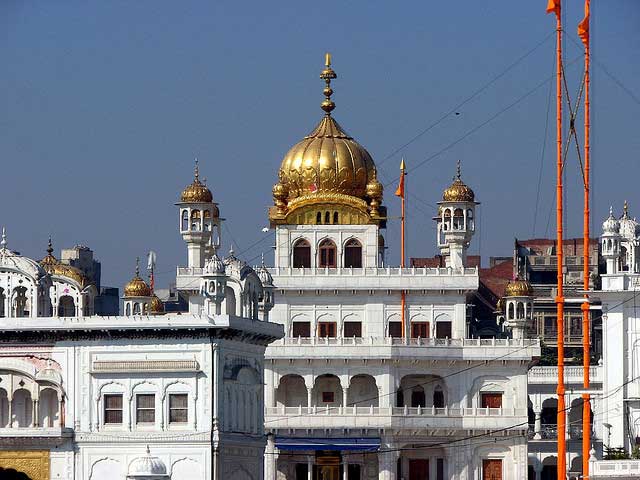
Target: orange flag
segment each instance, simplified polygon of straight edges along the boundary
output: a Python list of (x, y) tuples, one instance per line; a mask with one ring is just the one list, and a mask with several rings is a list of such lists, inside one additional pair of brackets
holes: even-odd
[(404, 183), (405, 171), (406, 167), (405, 166), (404, 157), (401, 161), (401, 163), (400, 168), (401, 172), (399, 184), (395, 192), (395, 195), (400, 197), (404, 199), (405, 191), (405, 181)]
[(590, 12), (590, 4), (589, 0), (585, 0), (585, 15), (583, 20), (579, 24), (577, 29), (578, 35), (581, 39), (586, 48), (589, 46), (589, 34)]
[(404, 172), (401, 173), (401, 174), (399, 183), (394, 195), (404, 198), (405, 193), (404, 180)]
[(561, 0), (548, 0), (547, 8), (546, 9), (546, 13), (550, 13), (555, 12), (556, 16), (560, 18), (560, 8)]

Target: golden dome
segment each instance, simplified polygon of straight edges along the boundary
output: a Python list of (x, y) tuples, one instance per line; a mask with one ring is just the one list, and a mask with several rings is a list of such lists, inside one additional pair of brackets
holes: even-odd
[(124, 290), (124, 297), (147, 297), (151, 296), (151, 291), (149, 285), (141, 278), (139, 274), (139, 269), (138, 260), (137, 258), (135, 276), (125, 285)]
[(212, 194), (208, 187), (199, 180), (199, 173), (197, 161), (196, 162), (194, 177), (194, 181), (184, 189), (180, 197), (181, 201), (187, 203), (210, 203), (214, 200)]
[(519, 279), (510, 281), (506, 286), (504, 294), (505, 297), (514, 297), (533, 296), (533, 289), (530, 283), (527, 281)]
[(278, 173), (279, 181), (272, 189), (275, 207), (270, 214), (271, 220), (283, 221), (290, 212), (302, 206), (314, 205), (345, 206), (361, 210), (365, 217), (380, 218), (378, 208), (382, 199), (383, 187), (376, 177), (376, 170), (374, 162), (368, 151), (348, 134), (330, 114), (335, 107), (330, 97), (333, 92), (330, 87), (330, 81), (337, 77), (330, 65), (330, 57), (327, 53), (326, 67), (320, 76), (327, 83), (324, 91), (325, 99), (320, 106), (326, 113), (314, 130), (292, 147), (284, 157)]
[(81, 270), (75, 267), (61, 263), (53, 254), (53, 249), (51, 241), (50, 237), (47, 250), (47, 255), (39, 262), (42, 267), (49, 275), (69, 278), (79, 284), (81, 289), (90, 284), (90, 281)]
[(154, 294), (151, 298), (149, 305), (149, 310), (151, 314), (163, 314), (165, 311), (163, 302)]
[(453, 182), (443, 193), (443, 201), (462, 202), (475, 202), (475, 195), (472, 189), (465, 184), (461, 179), (460, 163), (458, 160), (456, 177)]

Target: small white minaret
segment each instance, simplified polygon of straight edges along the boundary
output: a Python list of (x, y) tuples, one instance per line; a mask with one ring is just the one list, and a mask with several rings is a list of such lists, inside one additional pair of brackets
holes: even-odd
[(213, 200), (212, 194), (205, 184), (200, 181), (198, 165), (196, 160), (194, 180), (181, 194), (180, 202), (176, 203), (179, 209), (180, 233), (187, 244), (188, 254), (188, 267), (204, 267), (205, 260), (210, 257), (219, 246), (221, 234), (220, 229), (222, 219), (220, 218), (218, 206)]
[(204, 313), (210, 315), (220, 315), (222, 303), (225, 299), (226, 293), (227, 276), (225, 266), (223, 262), (218, 256), (215, 251), (210, 258), (206, 260), (201, 281), (201, 293), (204, 298)]
[(505, 301), (506, 305), (505, 320), (505, 327), (512, 329), (512, 336), (515, 340), (524, 338), (527, 324), (531, 324), (533, 316), (533, 290), (531, 284), (525, 280), (517, 279), (508, 283), (505, 289)]
[(439, 202), (438, 216), (434, 218), (437, 223), (437, 244), (446, 262), (446, 266), (456, 269), (466, 267), (467, 251), (471, 239), (475, 231), (475, 208), (479, 203), (475, 201), (475, 193), (461, 179), (460, 163), (458, 160), (456, 176), (452, 185), (443, 192), (443, 200)]
[(613, 214), (612, 206), (610, 210), (608, 218), (602, 224), (603, 232), (601, 239), (602, 251), (602, 255), (606, 262), (606, 274), (614, 274), (618, 273), (618, 268), (621, 251), (620, 246), (621, 239), (620, 230), (620, 224)]

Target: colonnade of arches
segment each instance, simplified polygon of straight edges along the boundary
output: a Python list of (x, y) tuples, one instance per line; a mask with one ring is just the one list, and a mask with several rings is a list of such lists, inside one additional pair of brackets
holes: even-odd
[(28, 377), (10, 372), (0, 373), (3, 380), (0, 390), (0, 428), (29, 428), (40, 427), (49, 428), (62, 426), (63, 394), (58, 386), (47, 382), (37, 382)]

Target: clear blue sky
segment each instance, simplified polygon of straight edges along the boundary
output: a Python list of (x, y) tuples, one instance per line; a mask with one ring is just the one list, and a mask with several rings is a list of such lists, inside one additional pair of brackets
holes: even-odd
[[(175, 200), (191, 179), (195, 156), (227, 222), (225, 252), (233, 236), (236, 250), (256, 264), (263, 250), (271, 263), (270, 239), (243, 253), (244, 249), (261, 238), (279, 163), (289, 147), (310, 131), (321, 116), (322, 84), (318, 77), (326, 50), (333, 53), (338, 79), (334, 83), (335, 117), (375, 157), (384, 182), (394, 183), (401, 153), (410, 168), (431, 159), (408, 176), (409, 204), (408, 252), (412, 257), (435, 254), (432, 208), (451, 179), (457, 158), (463, 161), (463, 176), (481, 202), (481, 244), (477, 234), (470, 249), (483, 255), (511, 255), (513, 237), (527, 238), (532, 235), (540, 161), (544, 139), (549, 82), (441, 154), (433, 156), (523, 96), (552, 75), (555, 19), (544, 13), (546, 0), (410, 1), (241, 2), (153, 0), (80, 0), (50, 1), (4, 0), (0, 1), (0, 206), (0, 223), (7, 228), (10, 247), (36, 259), (44, 256), (48, 234), (52, 234), (56, 249), (78, 243), (89, 245), (103, 264), (103, 284), (121, 286), (131, 277), (135, 259), (153, 248), (158, 254), (158, 283), (163, 286), (173, 278), (175, 264), (185, 264), (186, 249), (179, 235)], [(637, 131), (640, 106), (640, 3), (636, 0), (593, 0), (593, 102), (594, 224), (597, 233), (611, 203), (619, 213), (625, 197), (640, 217), (640, 136)], [(545, 231), (554, 193), (554, 106), (552, 102), (535, 236), (554, 235), (554, 216)], [(582, 64), (575, 27), (582, 14), (582, 0), (566, 0), (566, 63), (573, 96), (577, 90)], [(581, 193), (575, 154), (568, 166), (568, 233), (581, 235)], [(541, 45), (497, 81), (393, 157), (384, 159), (547, 38)], [(397, 263), (398, 223), (390, 220), (387, 235), (392, 260)], [(398, 215), (399, 203), (390, 184), (384, 199), (391, 215)], [(603, 71), (603, 67), (636, 96), (631, 95)]]

